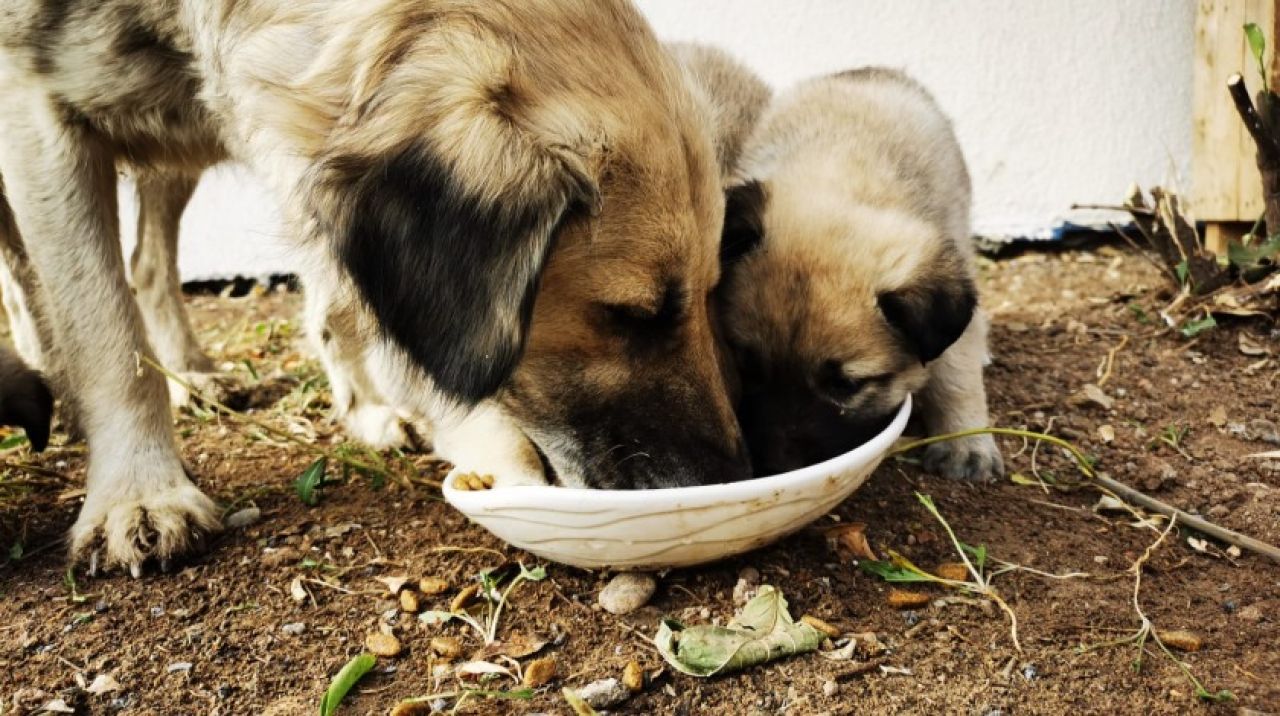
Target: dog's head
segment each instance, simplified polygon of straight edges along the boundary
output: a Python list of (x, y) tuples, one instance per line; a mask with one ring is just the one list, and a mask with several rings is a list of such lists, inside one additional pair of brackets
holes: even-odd
[(47, 446), (54, 407), (54, 397), (48, 385), (40, 373), (27, 367), (17, 355), (6, 348), (0, 346), (0, 425), (15, 425), (23, 428), (33, 449), (40, 452)]
[(923, 387), (927, 379), (926, 365), (940, 356), (965, 331), (976, 308), (976, 291), (960, 252), (932, 226), (898, 210), (815, 201), (814, 194), (796, 183), (753, 183), (731, 190), (724, 242), (723, 322), (742, 374), (743, 392), (739, 412), (757, 472), (768, 475), (825, 460), (857, 446), (883, 428), (906, 395)]
[(724, 481), (747, 477), (746, 453), (719, 367), (708, 304), (719, 275), (717, 252), (723, 205), (712, 147), (677, 72), (630, 5), (619, 2), (515, 2), (404, 16), (399, 49), (358, 73), (376, 90), (362, 90), (315, 169), (310, 190), (316, 227), (332, 246), (385, 337), (444, 394), (464, 407), (493, 396), (536, 444), (561, 480), (603, 487), (647, 487)]

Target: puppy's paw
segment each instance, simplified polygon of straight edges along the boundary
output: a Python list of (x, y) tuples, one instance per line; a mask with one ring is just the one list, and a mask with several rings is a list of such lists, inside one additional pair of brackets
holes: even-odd
[(107, 484), (104, 489), (90, 490), (70, 536), (72, 561), (78, 562), (87, 558), (91, 576), (100, 570), (125, 569), (138, 578), (147, 559), (156, 559), (164, 569), (171, 560), (205, 547), (209, 536), (222, 529), (216, 504), (180, 473), (158, 489), (153, 482), (136, 481), (123, 490), (113, 491), (121, 486), (119, 482)]
[(984, 434), (936, 443), (925, 447), (923, 465), (928, 472), (953, 479), (972, 481), (992, 481), (1004, 475), (1004, 466), (1002, 456), (992, 435)]
[(376, 450), (410, 447), (417, 449), (421, 447), (416, 432), (412, 433), (408, 430), (399, 413), (390, 406), (375, 404), (361, 404), (345, 413), (341, 419), (344, 428), (350, 437)]

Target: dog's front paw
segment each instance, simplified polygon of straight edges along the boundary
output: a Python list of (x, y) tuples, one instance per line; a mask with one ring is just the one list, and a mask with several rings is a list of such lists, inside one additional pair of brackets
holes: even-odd
[(198, 402), (199, 398), (224, 404), (235, 402), (232, 397), (245, 390), (244, 381), (229, 373), (213, 372), (183, 372), (176, 375), (183, 381), (168, 380), (170, 404), (174, 409), (180, 409)]
[(992, 481), (1004, 475), (1004, 465), (1000, 451), (992, 435), (983, 434), (935, 443), (925, 447), (923, 465), (928, 472), (953, 479), (973, 481)]
[(135, 577), (140, 576), (144, 562), (153, 557), (165, 568), (172, 559), (202, 548), (210, 535), (220, 530), (219, 512), (215, 503), (179, 472), (166, 486), (148, 489), (144, 483), (117, 492), (118, 483), (105, 485), (105, 489), (89, 491), (80, 514), (71, 531), (71, 555), (74, 562), (88, 558), (90, 575), (100, 570), (126, 569)]
[(399, 412), (390, 406), (374, 404), (361, 404), (347, 412), (341, 418), (342, 425), (349, 436), (359, 442), (376, 450), (383, 450), (393, 448), (408, 448), (421, 449), (421, 437), (417, 435), (417, 431), (408, 429)]

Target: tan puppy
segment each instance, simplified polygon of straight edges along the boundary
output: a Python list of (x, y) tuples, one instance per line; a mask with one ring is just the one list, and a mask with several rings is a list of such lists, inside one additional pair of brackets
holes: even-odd
[(26, 366), (16, 354), (5, 346), (0, 346), (0, 425), (16, 425), (24, 429), (31, 446), (37, 452), (44, 450), (48, 442), (54, 403), (53, 395), (40, 373)]
[(711, 132), (725, 186), (738, 183), (741, 156), (747, 140), (771, 98), (772, 90), (756, 73), (724, 51), (711, 46), (685, 42), (677, 42), (664, 45), (684, 70), (688, 82), (705, 107), (706, 121)]
[(144, 560), (181, 555), (218, 527), (218, 508), (188, 479), (174, 442), (163, 377), (139, 367), (138, 355), (154, 356), (120, 258), (115, 184), (117, 164), (190, 175), (226, 157), (244, 161), (277, 193), (302, 259), (304, 285), (327, 291), (317, 339), (375, 370), (418, 414), (444, 406), (463, 423), (476, 405), (500, 405), (506, 431), (491, 439), (528, 436), (555, 473), (584, 476), (598, 486), (637, 487), (707, 483), (747, 476), (746, 451), (721, 372), (707, 299), (719, 279), (718, 241), (724, 206), (714, 152), (689, 90), (637, 11), (624, 0), (338, 0), (327, 2), (208, 0), (0, 0), (0, 171), (18, 235), (11, 274), (32, 288), (30, 306), (49, 373), (75, 407), (90, 446), (85, 504), (71, 534), (72, 554), (139, 573)]
[[(899, 71), (862, 69), (809, 81), (776, 98), (749, 141), (740, 173), (752, 180), (731, 193), (722, 251), (732, 265), (723, 287), (724, 319), (743, 374), (744, 392), (740, 415), (758, 474), (801, 467), (850, 449), (876, 430), (910, 392), (917, 397), (917, 412), (931, 435), (984, 426), (988, 419), (983, 381), (986, 323), (977, 303), (969, 222), (970, 186), (964, 161), (949, 121), (924, 89)], [(926, 468), (957, 478), (986, 479), (1003, 472), (1002, 459), (990, 435), (931, 445), (925, 454)]]

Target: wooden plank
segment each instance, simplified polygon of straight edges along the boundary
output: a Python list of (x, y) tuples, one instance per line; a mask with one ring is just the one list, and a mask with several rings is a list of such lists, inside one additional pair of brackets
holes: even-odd
[(1204, 227), (1204, 245), (1210, 251), (1220, 256), (1226, 255), (1229, 244), (1234, 243), (1239, 244), (1251, 228), (1252, 224), (1245, 222), (1207, 222)]
[(1236, 197), (1240, 143), (1243, 131), (1224, 86), (1226, 76), (1239, 69), (1239, 44), (1227, 42), (1230, 35), (1239, 35), (1244, 8), (1241, 0), (1198, 0), (1195, 33), (1195, 59), (1193, 69), (1193, 105), (1194, 109), (1192, 209), (1197, 219), (1210, 221), (1238, 219), (1238, 202)]
[[(1256, 147), (1247, 131), (1240, 131), (1239, 160), (1237, 166), (1237, 208), (1235, 218), (1243, 220), (1254, 220), (1264, 212), (1261, 180), (1256, 163)], [(1274, 10), (1275, 0), (1246, 0), (1239, 33), (1243, 39), (1243, 22), (1255, 22), (1268, 34), (1267, 41), (1273, 56), (1277, 36), (1271, 32), (1272, 22), (1276, 14)], [(1262, 80), (1257, 71), (1257, 64), (1252, 57), (1247, 41), (1242, 39), (1240, 43), (1240, 66), (1251, 96), (1256, 96), (1262, 85)], [(1238, 114), (1232, 110), (1232, 115), (1239, 124)]]

